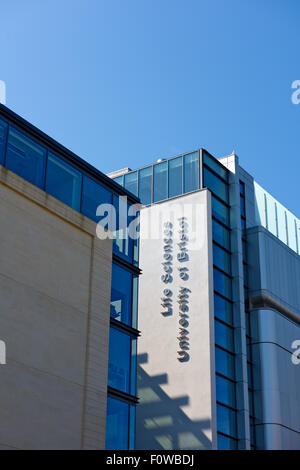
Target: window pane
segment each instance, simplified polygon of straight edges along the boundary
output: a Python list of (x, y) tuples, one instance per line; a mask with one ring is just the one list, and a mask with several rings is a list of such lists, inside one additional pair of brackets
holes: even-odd
[(138, 284), (139, 280), (138, 276), (133, 275), (132, 290), (132, 326), (135, 328), (137, 328), (138, 308)]
[(113, 252), (119, 256), (132, 263), (133, 255), (134, 239), (129, 236), (129, 225), (133, 218), (134, 217), (128, 216), (128, 210), (130, 206), (123, 198), (113, 193), (113, 204), (115, 209), (116, 217), (116, 230), (114, 233), (113, 248)]
[(230, 299), (231, 299), (232, 294), (231, 285), (231, 279), (226, 275), (218, 270), (214, 268), (214, 289), (222, 295)]
[(42, 147), (15, 129), (10, 127), (8, 135), (8, 139), (6, 159), (6, 167), (10, 170), (16, 173), (33, 184), (41, 188), (44, 188), (44, 180), (46, 157), (46, 150)]
[(137, 366), (137, 340), (133, 338), (131, 338), (131, 369), (130, 388), (130, 393), (135, 396), (136, 394), (136, 386)]
[(64, 161), (52, 154), (48, 154), (48, 159), (46, 181), (46, 191), (50, 194), (78, 211), (80, 210), (81, 186), (82, 177), (80, 172)]
[(242, 196), (240, 196), (240, 205), (241, 215), (245, 217), (246, 213), (245, 215), (245, 198)]
[(218, 434), (218, 450), (236, 450), (237, 448), (237, 441), (228, 437)]
[(186, 193), (194, 190), (199, 189), (199, 157), (198, 152), (194, 152), (184, 156), (184, 192)]
[(113, 263), (112, 268), (111, 294), (110, 315), (111, 317), (128, 325), (131, 325), (131, 316), (132, 294), (132, 274), (126, 269), (118, 265)]
[(213, 263), (221, 269), (229, 274), (231, 274), (231, 259), (230, 254), (217, 245), (213, 243)]
[(8, 125), (4, 121), (0, 120), (0, 163), (2, 166), (4, 162), (4, 158), (6, 143), (7, 129)]
[(115, 178), (113, 178), (114, 181), (120, 185), (123, 186), (123, 175), (119, 176)]
[(215, 320), (215, 343), (220, 346), (232, 352), (234, 351), (234, 347), (233, 330), (230, 326), (227, 326), (217, 320)]
[(225, 378), (218, 375), (216, 375), (216, 393), (217, 401), (219, 401), (225, 404), (234, 408), (236, 406), (235, 393), (235, 383)]
[(167, 198), (167, 161), (154, 165), (153, 169), (154, 187), (154, 194), (153, 201), (155, 202), (163, 200)]
[(216, 346), (215, 348), (215, 352), (216, 372), (217, 372), (233, 380), (235, 379), (234, 355), (231, 354), (221, 349)]
[(169, 160), (168, 165), (169, 163), (168, 174), (168, 178), (169, 197), (173, 197), (182, 194), (182, 157), (180, 157)]
[(129, 419), (129, 405), (124, 402), (108, 396), (107, 399), (107, 406), (106, 429), (106, 450), (128, 450), (128, 441)]
[(109, 351), (108, 374), (108, 385), (112, 387), (127, 393), (130, 393), (130, 373), (131, 351), (131, 337), (127, 334), (120, 331), (115, 328), (111, 327), (109, 337)]
[(96, 216), (97, 207), (101, 204), (112, 204), (112, 193), (107, 189), (100, 184), (88, 177), (84, 176), (83, 179), (82, 202), (81, 209), (82, 213), (96, 222), (100, 220), (100, 216)]
[(232, 325), (233, 321), (232, 304), (228, 301), (221, 297), (215, 293), (214, 296), (214, 315), (224, 321)]
[(139, 170), (139, 197), (141, 201), (141, 203), (145, 205), (150, 204), (151, 204), (152, 200), (152, 171), (153, 167), (152, 166)]
[(124, 175), (124, 184), (125, 188), (133, 194), (137, 196), (138, 192), (137, 187), (137, 178), (138, 174), (137, 171), (136, 171)]
[(217, 404), (217, 429), (218, 431), (229, 435), (233, 437), (236, 437), (236, 413), (232, 410), (219, 404)]
[(223, 223), (229, 226), (229, 208), (224, 205), (223, 203), (212, 196), (212, 215)]
[(134, 450), (135, 448), (135, 424), (136, 418), (135, 420), (136, 412), (136, 406), (132, 405), (130, 405), (130, 418), (129, 443), (129, 448), (130, 450)]
[(229, 199), (228, 185), (216, 176), (206, 168), (204, 167), (203, 171), (204, 177), (204, 186), (206, 187), (215, 194), (227, 203), (228, 203)]
[(229, 250), (230, 250), (230, 231), (224, 227), (215, 220), (213, 218), (212, 223), (212, 228), (213, 240), (214, 240)]
[(226, 181), (228, 181), (228, 171), (222, 164), (217, 162), (216, 160), (212, 158), (204, 151), (203, 152), (203, 163), (210, 167), (213, 170)]
[(240, 182), (240, 193), (241, 195), (245, 195), (245, 185), (241, 180)]

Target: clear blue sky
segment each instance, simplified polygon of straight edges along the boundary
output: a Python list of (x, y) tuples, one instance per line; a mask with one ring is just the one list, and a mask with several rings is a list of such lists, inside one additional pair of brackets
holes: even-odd
[(300, 78), (299, 55), (300, 33), (300, 0), (0, 0), (1, 21), (0, 40), (1, 48), (0, 77), (7, 85), (7, 106), (34, 124), (104, 172), (129, 166), (133, 169), (155, 161), (158, 157), (167, 157), (202, 146), (218, 158), (235, 150), (243, 167), (255, 176), (256, 180), (299, 217), (300, 106), (291, 103), (292, 82)]

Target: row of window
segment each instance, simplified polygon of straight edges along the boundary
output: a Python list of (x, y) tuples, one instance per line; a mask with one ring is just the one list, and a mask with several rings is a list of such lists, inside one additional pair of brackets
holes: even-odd
[[(101, 216), (96, 215), (97, 209), (100, 204), (112, 204), (115, 209), (115, 220), (110, 225), (115, 233), (113, 252), (133, 264), (138, 264), (138, 241), (129, 237), (127, 228), (134, 218), (134, 214), (128, 215), (129, 205), (106, 187), (83, 173), (60, 157), (55, 155), (14, 127), (0, 119), (0, 164), (5, 166), (12, 171), (71, 207), (97, 222), (101, 221)], [(126, 220), (121, 225), (119, 215), (125, 213)], [(103, 224), (107, 219), (107, 211), (102, 214)], [(126, 203), (125, 212), (123, 207)]]
[(106, 431), (106, 444), (105, 446), (106, 450), (121, 450), (134, 449), (135, 423), (135, 406), (111, 396), (108, 396), (107, 401)]

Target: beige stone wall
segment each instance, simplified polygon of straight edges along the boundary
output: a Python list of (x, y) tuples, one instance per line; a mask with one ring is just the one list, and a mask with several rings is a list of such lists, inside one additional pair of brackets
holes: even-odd
[(59, 201), (4, 168), (0, 167), (0, 339), (6, 342), (6, 365), (0, 365), (0, 448), (37, 449), (76, 449), (85, 448), (102, 449), (105, 444), (105, 432), (110, 292), (112, 245), (111, 239), (102, 240), (96, 239), (96, 224)]

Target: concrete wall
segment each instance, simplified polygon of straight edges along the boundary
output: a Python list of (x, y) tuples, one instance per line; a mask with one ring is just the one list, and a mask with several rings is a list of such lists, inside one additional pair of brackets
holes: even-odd
[[(143, 272), (139, 287), (139, 328), (142, 332), (138, 347), (138, 395), (141, 401), (137, 408), (136, 449), (207, 449), (216, 448), (215, 372), (214, 356), (213, 295), (212, 262), (211, 216), (210, 192), (203, 190), (142, 209), (141, 216), (140, 266)], [(188, 349), (182, 350), (190, 355), (182, 363), (178, 358), (184, 358), (179, 341), (180, 323), (178, 296), (181, 287), (188, 288), (187, 334)], [(164, 257), (168, 243), (168, 235), (156, 232), (157, 228), (162, 230), (166, 222), (172, 222), (172, 240), (171, 247), (172, 263), (171, 282), (164, 283), (161, 277), (165, 272), (163, 267)], [(179, 219), (185, 215), (185, 230), (189, 239), (186, 243), (188, 258), (179, 262), (176, 255), (180, 252), (179, 240)], [(172, 291), (171, 311), (162, 306), (162, 299), (167, 297), (163, 292), (166, 288)], [(179, 275), (179, 268), (187, 268), (187, 278), (181, 279)]]
[(105, 431), (110, 288), (112, 241), (95, 239), (96, 224), (70, 208), (4, 168), (0, 166), (0, 224), (1, 228), (0, 259), (0, 339), (6, 342), (7, 365), (0, 365), (0, 449), (56, 449), (105, 448)]

